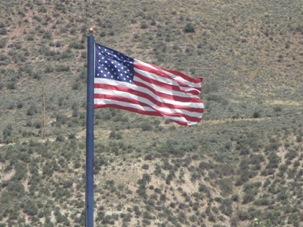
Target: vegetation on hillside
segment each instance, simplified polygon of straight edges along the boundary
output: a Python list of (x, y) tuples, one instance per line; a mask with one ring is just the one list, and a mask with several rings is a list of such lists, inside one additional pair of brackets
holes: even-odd
[[(193, 127), (183, 127), (158, 117), (148, 117), (115, 109), (100, 109), (95, 111), (95, 226), (234, 226), (301, 226), (303, 222), (302, 186), (303, 178), (303, 93), (302, 60), (303, 28), (302, 24), (303, 4), (300, 0), (287, 1), (279, 0), (256, 1), (244, 0), (185, 1), (178, 0), (156, 1), (82, 1), (38, 0), (34, 1), (9, 1), (0, 3), (0, 117), (0, 226), (83, 226), (85, 219), (85, 164), (86, 82), (86, 37), (89, 26), (95, 28), (96, 41), (134, 57), (163, 67), (182, 71), (194, 77), (204, 77), (201, 97), (205, 103), (205, 112), (201, 123)], [(45, 138), (41, 138), (43, 123), (42, 96), (46, 94)]]

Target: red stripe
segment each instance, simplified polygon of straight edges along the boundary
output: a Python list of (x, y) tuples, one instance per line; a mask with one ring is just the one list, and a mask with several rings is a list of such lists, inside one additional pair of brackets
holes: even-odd
[(153, 93), (153, 96), (141, 91), (132, 89), (129, 87), (121, 86), (117, 85), (113, 85), (97, 83), (94, 84), (94, 88), (101, 88), (109, 90), (114, 90), (127, 92), (131, 92), (134, 94), (144, 97), (158, 97), (175, 101), (178, 101), (186, 103), (190, 102), (193, 103), (202, 103), (201, 99), (200, 99), (197, 97), (180, 97), (175, 95), (171, 95), (159, 92), (160, 91), (155, 90), (148, 86), (144, 84), (138, 83), (140, 82), (135, 82), (134, 84), (140, 87), (146, 88), (147, 89)]
[(101, 108), (110, 107), (122, 109), (130, 111), (135, 112), (142, 114), (156, 116), (164, 116), (159, 113), (154, 111), (141, 110), (134, 108), (123, 106), (118, 104), (114, 104), (113, 103), (109, 104), (94, 104), (94, 108), (96, 109), (97, 108)]
[[(136, 68), (140, 69), (146, 72), (155, 74), (160, 77), (162, 77), (168, 79), (173, 82), (177, 83), (180, 86), (173, 85), (171, 85), (179, 88), (177, 89), (180, 89), (179, 86), (193, 89), (197, 90), (197, 91), (201, 91), (201, 85), (200, 87), (199, 83), (197, 87), (195, 87), (182, 83), (181, 81), (175, 80), (168, 75), (160, 68), (158, 70), (153, 68), (146, 67), (145, 65), (141, 65), (141, 64), (136, 63), (134, 64), (135, 68)], [(183, 79), (187, 80), (187, 79), (183, 77), (189, 77), (182, 73), (180, 73), (180, 75)], [(190, 78), (192, 79), (188, 82), (197, 83), (194, 78)], [(195, 79), (199, 82), (201, 79), (199, 78)], [(197, 93), (195, 90), (195, 94), (200, 94), (199, 93), (199, 92)], [(183, 90), (179, 90), (181, 91), (187, 93)], [(190, 93), (194, 92), (192, 91), (188, 92)], [(194, 81), (190, 81), (193, 79), (194, 79)], [(156, 81), (159, 83), (162, 83), (160, 82)], [(158, 66), (153, 66), (156, 67)]]
[[(97, 99), (109, 99), (119, 101), (128, 102), (142, 106), (142, 107), (147, 106), (154, 109), (153, 107), (141, 101), (130, 98), (113, 95), (98, 94), (94, 94), (94, 98)], [(182, 106), (168, 105), (164, 105), (161, 103), (162, 105), (155, 105), (160, 108), (161, 107), (175, 110), (179, 109), (182, 113), (182, 110), (185, 110), (189, 112), (201, 113), (205, 110), (202, 108), (191, 108)], [(156, 109), (157, 111), (165, 113), (166, 112)], [(181, 113), (170, 113), (173, 114), (178, 114), (175, 116), (177, 116)]]
[[(120, 101), (122, 102), (135, 104), (140, 106), (144, 108), (147, 107), (151, 108), (152, 109), (156, 112), (157, 112), (161, 115), (176, 117), (178, 117), (182, 116), (188, 119), (191, 119), (191, 121), (195, 121), (201, 118), (189, 116), (182, 112), (180, 113), (174, 113), (162, 111), (160, 111), (144, 103), (139, 101), (140, 100), (136, 100), (129, 98), (116, 96), (114, 95), (110, 95), (96, 94), (94, 95), (95, 99), (106, 99)], [(176, 107), (175, 109), (177, 109)]]
[(202, 83), (203, 79), (204, 78), (194, 78), (190, 77), (187, 75), (179, 71), (171, 70), (163, 69), (166, 71), (181, 77), (186, 80), (190, 82), (199, 84)]
[[(195, 90), (188, 91), (185, 91), (181, 89), (180, 90), (180, 86), (171, 84), (172, 85), (165, 83), (161, 82), (157, 80), (155, 80), (149, 77), (144, 76), (146, 75), (141, 75), (141, 74), (135, 71), (134, 73), (135, 77), (138, 77), (143, 80), (151, 84), (158, 85), (156, 86), (162, 87), (168, 90), (172, 90), (176, 91), (181, 92), (188, 95), (198, 95), (200, 92), (195, 88), (191, 88)], [(136, 79), (133, 81), (137, 82)], [(171, 81), (173, 80), (171, 79), (170, 79)]]
[[(130, 106), (125, 107), (125, 106), (113, 103), (109, 103), (111, 104), (95, 104), (96, 106), (113, 105), (121, 106), (122, 107), (127, 108), (134, 111), (135, 112), (146, 113), (147, 115), (162, 116), (178, 117), (182, 117), (190, 121), (195, 122), (199, 122), (201, 118), (189, 116), (185, 114), (181, 113), (173, 113), (161, 111), (159, 111), (156, 109), (153, 110), (155, 111), (143, 110), (138, 109)], [(145, 104), (143, 102), (143, 104), (135, 100), (125, 98), (121, 99), (122, 98), (117, 99), (116, 97), (112, 97), (107, 95), (105, 95), (101, 98), (106, 99), (108, 99), (120, 101), (122, 102), (135, 104), (139, 105), (144, 108), (145, 107), (150, 107)]]
[(135, 81), (134, 84), (138, 86), (139, 87), (145, 88), (152, 92), (157, 96), (161, 97), (162, 98), (168, 99), (176, 101), (184, 102), (188, 102), (201, 103), (201, 99), (200, 99), (197, 97), (183, 97), (175, 95), (171, 95), (164, 93), (158, 91), (147, 85), (140, 82)]
[[(133, 90), (129, 88), (121, 86), (116, 86), (105, 84), (95, 84), (95, 88), (102, 88), (108, 90), (112, 90), (121, 91), (135, 95), (139, 97), (142, 97), (147, 99), (153, 103), (160, 107), (166, 107), (174, 109), (183, 109), (194, 112), (200, 112), (204, 109), (202, 108), (197, 108), (184, 106), (166, 103), (163, 103), (154, 98), (154, 97), (147, 94), (143, 92), (141, 92), (137, 90)], [(198, 103), (202, 103), (202, 101), (198, 99), (194, 100), (200, 102), (194, 102), (190, 100), (187, 102)], [(103, 94), (95, 94), (94, 98), (100, 98), (97, 96), (101, 95), (100, 96)], [(120, 98), (120, 96), (116, 96), (119, 98)]]
[[(166, 116), (156, 112), (147, 111), (143, 110), (140, 110), (128, 107), (117, 105), (119, 104), (100, 104), (102, 105), (95, 104), (94, 106), (95, 110), (97, 108), (114, 108), (121, 109), (137, 113), (145, 115), (154, 116)], [(174, 122), (175, 122), (181, 125), (188, 126), (188, 124), (187, 122), (174, 120)], [(194, 122), (200, 122), (201, 119), (197, 119), (199, 120), (191, 121)], [(186, 116), (185, 119), (187, 120)]]
[(148, 64), (146, 63), (144, 64), (149, 65), (152, 67), (148, 67), (144, 65), (137, 62), (134, 62), (134, 67), (141, 69), (145, 71), (146, 71), (152, 72), (158, 75), (160, 75), (164, 77), (172, 79), (171, 77), (166, 74), (165, 75), (165, 70), (166, 71), (181, 77), (189, 82), (200, 84), (202, 82), (202, 78), (194, 78), (190, 77), (187, 75), (179, 71), (171, 70), (164, 69), (152, 64)]

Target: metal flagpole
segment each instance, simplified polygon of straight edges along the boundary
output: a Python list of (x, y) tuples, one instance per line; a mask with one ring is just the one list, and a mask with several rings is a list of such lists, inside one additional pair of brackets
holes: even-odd
[(89, 35), (87, 38), (87, 106), (86, 139), (86, 199), (86, 227), (93, 227), (94, 225), (94, 165), (94, 82), (95, 48), (95, 42), (93, 34), (93, 30), (91, 27), (89, 30)]

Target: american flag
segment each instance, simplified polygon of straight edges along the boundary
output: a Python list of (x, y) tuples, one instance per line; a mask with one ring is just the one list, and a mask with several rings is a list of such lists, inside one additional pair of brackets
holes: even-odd
[(178, 71), (162, 69), (157, 66), (145, 63), (136, 59), (129, 57), (124, 54), (117, 51), (95, 43), (95, 67), (94, 90), (94, 108), (102, 108), (109, 107), (122, 109), (146, 115), (163, 116), (179, 124), (188, 126), (196, 124), (201, 120), (204, 109), (204, 105), (202, 101), (198, 96), (201, 90), (202, 78), (192, 78)]

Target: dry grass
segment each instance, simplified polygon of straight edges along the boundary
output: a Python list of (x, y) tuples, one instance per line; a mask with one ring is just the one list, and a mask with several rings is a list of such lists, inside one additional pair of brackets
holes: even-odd
[[(178, 0), (136, 1), (40, 1), (29, 1), (1, 2), (0, 13), (0, 107), (0, 164), (1, 168), (0, 217), (0, 226), (53, 226), (82, 226), (84, 221), (85, 118), (86, 36), (88, 27), (95, 27), (96, 41), (141, 60), (167, 68), (183, 71), (194, 77), (204, 77), (202, 97), (206, 106), (203, 122), (194, 127), (184, 128), (155, 117), (147, 117), (116, 110), (97, 110), (95, 125), (95, 172), (96, 226), (249, 226), (255, 217), (259, 217), (264, 225), (270, 221), (266, 226), (302, 226), (302, 192), (302, 107), (303, 103), (302, 50), (303, 36), (301, 0), (288, 2), (279, 0), (255, 1), (246, 0), (222, 1), (191, 0), (186, 2)], [(44, 85), (46, 94), (46, 140), (40, 140), (41, 114), (41, 97)], [(189, 24), (194, 27), (195, 33), (187, 33), (183, 30)], [(74, 117), (73, 107), (78, 107)]]

